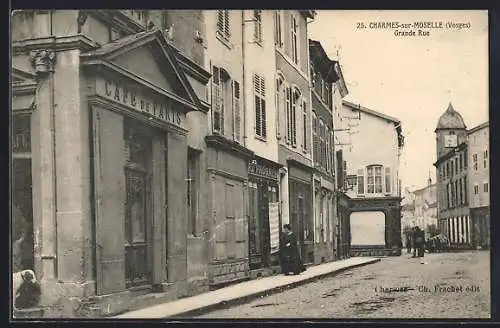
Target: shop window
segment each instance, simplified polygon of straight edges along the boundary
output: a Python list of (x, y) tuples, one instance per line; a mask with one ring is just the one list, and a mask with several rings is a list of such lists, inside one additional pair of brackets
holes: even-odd
[(187, 195), (188, 215), (189, 219), (188, 224), (188, 228), (191, 235), (196, 236), (197, 234), (198, 201), (199, 188), (198, 184), (199, 160), (199, 154), (195, 150), (189, 149), (187, 161), (188, 165), (187, 174)]
[(34, 245), (33, 222), (32, 181), (31, 138), (31, 115), (14, 115), (12, 119), (12, 178), (12, 228), (11, 232), (12, 240), (12, 246), (13, 272), (28, 269), (34, 270)]
[(150, 136), (147, 135), (143, 127), (131, 120), (127, 120), (124, 127), (125, 147), (126, 164), (125, 167), (125, 187), (126, 191), (125, 210), (125, 249), (126, 283), (127, 287), (130, 287), (149, 283), (151, 278), (150, 265), (150, 255), (148, 252), (148, 247), (150, 243), (149, 228), (151, 224), (147, 218), (151, 216), (149, 206), (150, 198), (149, 194), (150, 190), (151, 154), (152, 142)]

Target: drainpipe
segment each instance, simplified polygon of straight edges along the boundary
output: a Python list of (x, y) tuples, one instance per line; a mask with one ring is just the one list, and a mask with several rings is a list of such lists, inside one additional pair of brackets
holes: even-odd
[(243, 147), (247, 147), (247, 121), (246, 112), (247, 114), (246, 106), (247, 108), (246, 99), (246, 81), (245, 76), (246, 78), (245, 69), (245, 14), (245, 10), (241, 10), (242, 28), (242, 71), (243, 69), (242, 76), (242, 82), (243, 88), (240, 88), (244, 91), (242, 92), (243, 114)]

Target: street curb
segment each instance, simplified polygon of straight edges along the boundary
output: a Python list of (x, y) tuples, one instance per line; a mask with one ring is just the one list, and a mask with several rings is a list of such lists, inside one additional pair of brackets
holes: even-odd
[(292, 289), (310, 282), (326, 277), (335, 275), (347, 270), (382, 261), (380, 258), (375, 258), (363, 263), (356, 264), (321, 274), (288, 284), (284, 286), (278, 286), (262, 291), (257, 292), (229, 300), (225, 300), (217, 303), (204, 306), (194, 310), (190, 310), (173, 315), (165, 318), (183, 318), (202, 315), (215, 310), (225, 309), (246, 303), (263, 295), (268, 296), (288, 289)]

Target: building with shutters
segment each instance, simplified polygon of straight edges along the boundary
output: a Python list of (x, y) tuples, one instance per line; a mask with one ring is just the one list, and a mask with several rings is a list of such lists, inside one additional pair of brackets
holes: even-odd
[(206, 46), (206, 67), (212, 74), (210, 85), (211, 110), (209, 117), (209, 129), (204, 141), (206, 149), (206, 167), (209, 177), (207, 183), (210, 192), (206, 195), (208, 209), (206, 215), (211, 223), (207, 228), (210, 242), (208, 258), (209, 266), (209, 284), (213, 286), (236, 282), (249, 277), (248, 221), (249, 211), (249, 185), (248, 166), (255, 154), (245, 146), (247, 134), (246, 126), (243, 57), (243, 12), (239, 10), (205, 10), (204, 14), (207, 33)]
[(312, 135), (314, 172), (313, 170), (314, 208), (314, 263), (320, 263), (330, 261), (338, 257), (336, 243), (339, 238), (339, 224), (336, 212), (336, 200), (334, 136), (334, 118), (335, 108), (347, 94), (339, 63), (329, 58), (320, 42), (315, 40), (309, 40), (310, 66), (310, 75), (312, 87), (311, 97), (312, 111)]
[[(199, 11), (179, 12), (128, 10), (105, 11), (97, 10), (79, 10), (29, 11), (15, 11), (12, 18), (13, 158), (13, 216), (14, 238), (25, 236), (18, 269), (33, 269), (42, 286), (41, 306), (45, 311), (44, 316), (102, 316), (120, 312), (153, 299), (160, 301), (188, 295), (192, 289), (190, 277), (208, 277), (204, 255), (188, 264), (188, 253), (204, 252), (205, 237), (187, 237), (194, 231), (201, 233), (208, 225), (204, 222), (197, 223), (196, 228), (191, 225), (186, 204), (189, 177), (197, 176), (201, 194), (209, 191), (200, 187), (211, 177), (204, 174), (190, 154), (198, 154), (210, 108), (205, 89), (211, 74), (204, 69), (204, 18)], [(197, 210), (203, 210), (207, 205), (201, 201)], [(191, 135), (200, 129), (202, 136)], [(246, 172), (245, 161), (240, 166)]]
[(293, 230), (297, 235), (302, 258), (306, 264), (314, 262), (314, 232), (312, 154), (311, 109), (311, 95), (309, 71), (309, 51), (307, 27), (308, 22), (315, 17), (315, 12), (308, 10), (276, 10), (274, 16), (276, 75), (276, 102), (277, 114), (278, 162), (284, 167), (280, 172), (280, 186), (282, 224), (291, 224)]
[(243, 32), (242, 38), (243, 50), (243, 73), (244, 79), (242, 97), (244, 104), (244, 145), (253, 152), (254, 156), (248, 162), (248, 204), (249, 208), (248, 225), (248, 252), (251, 277), (266, 275), (279, 271), (279, 242), (281, 227), (279, 192), (279, 171), (282, 166), (278, 161), (277, 121), (275, 97), (276, 93), (275, 79), (276, 75), (276, 67), (274, 41), (274, 10), (242, 10)]
[(401, 122), (397, 119), (357, 104), (344, 100), (340, 112), (341, 123), (336, 127), (337, 143), (344, 146), (341, 152), (337, 152), (337, 160), (339, 172), (343, 172), (339, 181), (343, 186), (339, 201), (339, 210), (342, 216), (348, 217), (348, 227), (343, 227), (347, 231), (351, 256), (368, 255), (401, 255), (401, 183), (399, 179), (399, 160), (404, 141), (402, 131)]
[(438, 218), (439, 230), (449, 238), (452, 248), (469, 248), (472, 244), (472, 227), (469, 210), (470, 194), (468, 191), (470, 187), (467, 175), (468, 175), (469, 157), (467, 129), (463, 119), (459, 112), (454, 109), (450, 102), (448, 107), (440, 117), (435, 130), (436, 140), (436, 161), (433, 165), (436, 167), (438, 204)]
[(472, 224), (472, 229), (471, 242), (473, 247), (478, 248), (488, 248), (491, 246), (490, 227), (490, 166), (489, 143), (489, 122), (485, 122), (471, 129), (467, 132), (468, 136), (468, 174), (469, 188), (465, 191), (468, 193), (470, 217)]

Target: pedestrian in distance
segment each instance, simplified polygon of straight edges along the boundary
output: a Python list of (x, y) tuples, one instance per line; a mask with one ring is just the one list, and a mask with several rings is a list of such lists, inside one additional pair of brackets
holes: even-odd
[(299, 251), (297, 243), (297, 238), (295, 233), (293, 232), (290, 224), (285, 224), (283, 227), (283, 231), (281, 239), (281, 245), (280, 249), (281, 259), (281, 270), (286, 276), (292, 272), (295, 274), (299, 274), (305, 271), (305, 267), (302, 262)]
[(416, 241), (415, 243), (416, 235), (416, 227), (413, 227), (411, 231), (411, 244), (412, 256), (413, 258), (416, 257)]
[(425, 232), (422, 230), (417, 226), (416, 228), (415, 226), (415, 231), (414, 235), (415, 237), (415, 249), (416, 247), (418, 257), (421, 258), (421, 262), (423, 265), (423, 259), (425, 252)]

